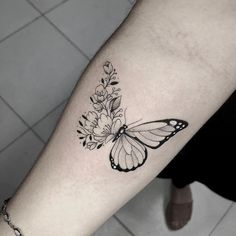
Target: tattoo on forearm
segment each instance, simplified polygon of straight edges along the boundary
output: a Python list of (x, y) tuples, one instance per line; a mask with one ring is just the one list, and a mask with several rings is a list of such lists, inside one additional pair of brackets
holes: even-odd
[(179, 119), (170, 119), (158, 120), (142, 123), (137, 125), (133, 125), (136, 121), (128, 125), (126, 124), (125, 111), (121, 107), (121, 100), (122, 96), (120, 94), (121, 89), (117, 87), (119, 83), (119, 79), (117, 76), (117, 72), (114, 68), (111, 62), (107, 61), (103, 66), (105, 77), (101, 79), (99, 84), (96, 88), (95, 93), (89, 98), (94, 109), (86, 113), (79, 119), (77, 132), (83, 146), (89, 150), (99, 149), (104, 145), (110, 141), (114, 143), (109, 155), (111, 166), (112, 168), (119, 171), (126, 172), (132, 171), (143, 165), (147, 158), (147, 148), (156, 149), (158, 148), (178, 132), (189, 126), (187, 122)]

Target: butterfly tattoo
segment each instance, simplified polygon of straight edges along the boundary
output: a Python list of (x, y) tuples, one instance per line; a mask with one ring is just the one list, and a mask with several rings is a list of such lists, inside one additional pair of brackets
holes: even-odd
[(103, 66), (104, 74), (105, 75), (100, 81), (99, 85), (96, 87), (95, 92), (90, 98), (90, 100), (94, 110), (83, 114), (78, 122), (77, 134), (83, 146), (89, 150), (99, 149), (108, 142), (112, 142), (113, 144), (109, 157), (112, 168), (117, 171), (126, 172), (133, 171), (143, 165), (147, 159), (148, 153), (147, 148), (154, 149), (158, 148), (181, 130), (185, 129), (189, 125), (186, 121), (178, 119), (169, 119), (157, 120), (134, 125), (137, 121), (127, 125), (125, 119), (125, 111), (120, 107), (121, 103), (121, 97), (120, 93), (121, 89), (117, 87), (119, 80), (117, 73), (111, 62), (107, 61)]

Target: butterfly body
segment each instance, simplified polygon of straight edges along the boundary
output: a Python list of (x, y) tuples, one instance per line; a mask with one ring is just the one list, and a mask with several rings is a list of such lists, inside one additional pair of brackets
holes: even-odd
[(125, 123), (124, 125), (120, 127), (116, 135), (115, 134), (115, 138), (111, 141), (114, 142), (119, 138), (120, 138), (121, 135), (123, 135), (128, 127)]

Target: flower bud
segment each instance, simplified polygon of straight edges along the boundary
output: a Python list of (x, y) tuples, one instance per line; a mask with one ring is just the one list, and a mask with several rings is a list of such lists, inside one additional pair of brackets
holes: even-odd
[(110, 75), (113, 71), (113, 67), (111, 63), (108, 61), (106, 63), (105, 61), (104, 67), (103, 65), (104, 71), (105, 73)]

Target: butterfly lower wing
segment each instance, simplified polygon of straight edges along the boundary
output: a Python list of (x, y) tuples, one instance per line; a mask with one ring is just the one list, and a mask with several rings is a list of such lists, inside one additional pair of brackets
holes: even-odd
[(149, 122), (144, 123), (131, 128), (126, 130), (126, 134), (130, 137), (134, 138), (142, 144), (150, 148), (155, 149), (159, 147), (177, 133), (188, 126), (188, 123), (185, 121), (177, 119), (168, 119), (164, 120), (161, 120)]
[(126, 172), (132, 171), (136, 169), (144, 164), (147, 158), (147, 150), (145, 146), (143, 145), (138, 141), (133, 138), (123, 134), (115, 143), (110, 153), (110, 157), (111, 167), (119, 171)]

